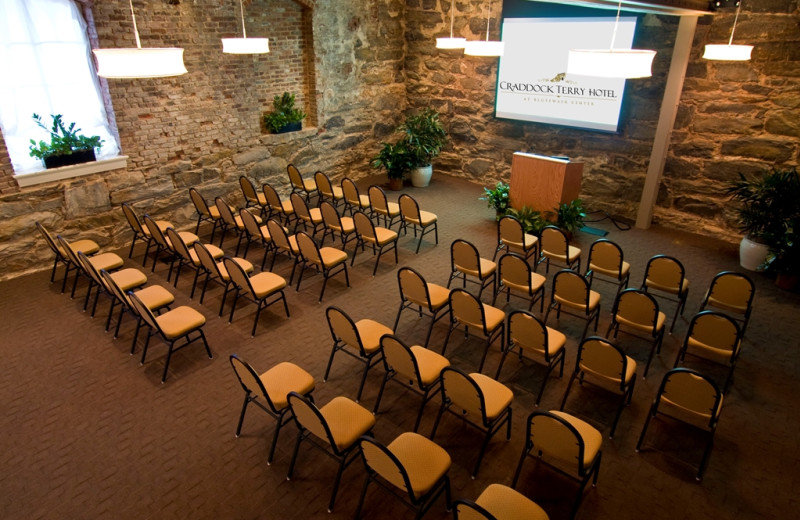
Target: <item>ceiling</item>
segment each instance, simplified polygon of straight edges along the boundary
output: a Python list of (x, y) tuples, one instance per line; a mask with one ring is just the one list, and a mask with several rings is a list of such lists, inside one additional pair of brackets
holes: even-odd
[[(661, 0), (647, 1), (621, 0), (622, 9), (629, 12), (638, 12), (679, 16), (691, 15), (698, 16), (713, 14), (709, 0)], [(617, 10), (620, 1), (614, 0), (535, 0), (541, 2), (565, 4), (602, 9)]]

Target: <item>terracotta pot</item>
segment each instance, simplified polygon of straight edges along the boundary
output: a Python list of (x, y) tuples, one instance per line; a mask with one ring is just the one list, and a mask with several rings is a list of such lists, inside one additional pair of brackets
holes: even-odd
[(798, 280), (800, 277), (798, 274), (788, 273), (779, 273), (775, 280), (775, 284), (778, 288), (789, 291), (792, 291), (796, 289), (798, 285)]
[(402, 190), (403, 184), (403, 179), (401, 178), (389, 178), (388, 185), (390, 190), (395, 191), (397, 191)]

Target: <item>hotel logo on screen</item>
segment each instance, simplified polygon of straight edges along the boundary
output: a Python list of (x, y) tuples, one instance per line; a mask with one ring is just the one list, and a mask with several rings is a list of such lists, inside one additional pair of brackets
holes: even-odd
[(568, 97), (578, 99), (584, 99), (588, 98), (613, 100), (617, 99), (617, 94), (614, 89), (602, 88), (595, 88), (588, 86), (570, 86), (578, 83), (564, 79), (567, 73), (560, 73), (551, 79), (541, 79), (534, 83), (530, 83), (517, 81), (499, 80), (499, 89), (504, 92), (512, 94), (529, 94), (546, 95), (558, 97)]

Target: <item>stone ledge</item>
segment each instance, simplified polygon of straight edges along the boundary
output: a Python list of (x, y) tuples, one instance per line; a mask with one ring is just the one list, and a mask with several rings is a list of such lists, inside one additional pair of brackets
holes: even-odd
[(319, 132), (317, 127), (310, 127), (308, 128), (304, 128), (298, 131), (278, 134), (267, 134), (260, 137), (260, 142), (263, 144), (283, 144), (310, 137), (317, 135)]
[(118, 156), (113, 158), (99, 160), (92, 162), (43, 170), (36, 172), (15, 175), (14, 178), (20, 187), (27, 187), (50, 182), (59, 181), (71, 178), (117, 169), (123, 169), (127, 167), (127, 162), (128, 156)]

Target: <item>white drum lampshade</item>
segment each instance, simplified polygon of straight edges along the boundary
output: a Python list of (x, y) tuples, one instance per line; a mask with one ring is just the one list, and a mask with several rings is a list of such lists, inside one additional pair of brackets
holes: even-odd
[(649, 77), (653, 74), (651, 68), (656, 52), (652, 50), (624, 49), (574, 49), (569, 51), (568, 58), (567, 73), (587, 76), (613, 78), (624, 78), (629, 79), (636, 78)]
[(183, 60), (184, 49), (180, 48), (120, 48), (118, 49), (94, 49), (93, 52), (97, 59), (99, 76), (112, 79), (151, 78), (157, 78), (181, 75), (187, 73)]

